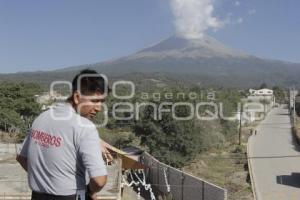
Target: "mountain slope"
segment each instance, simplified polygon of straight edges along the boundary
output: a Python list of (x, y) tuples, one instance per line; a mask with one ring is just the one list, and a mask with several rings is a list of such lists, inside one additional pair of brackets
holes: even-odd
[(122, 74), (130, 72), (139, 72), (148, 73), (161, 72), (172, 73), (181, 75), (188, 74), (194, 76), (196, 80), (202, 77), (208, 77), (210, 83), (215, 83), (219, 85), (234, 86), (246, 86), (258, 84), (265, 82), (271, 84), (276, 84), (288, 86), (292, 84), (299, 84), (298, 75), (300, 72), (300, 64), (296, 64), (274, 60), (270, 60), (257, 57), (238, 51), (232, 49), (225, 46), (216, 40), (206, 35), (202, 40), (188, 40), (176, 37), (170, 37), (154, 45), (144, 49), (132, 55), (108, 62), (96, 64), (92, 68), (112, 74)]
[[(84, 68), (91, 68), (112, 77), (121, 77), (126, 80), (132, 78), (136, 80), (139, 77), (133, 77), (136, 75), (146, 74), (150, 76), (161, 72), (172, 79), (176, 79), (194, 84), (207, 85), (217, 85), (235, 87), (246, 87), (255, 86), (263, 82), (272, 85), (290, 86), (294, 84), (300, 86), (300, 81), (298, 77), (300, 73), (300, 64), (265, 59), (253, 56), (227, 47), (213, 38), (206, 35), (201, 39), (197, 39), (189, 40), (173, 36), (131, 55), (117, 59), (99, 63), (79, 66), (67, 68), (50, 72), (39, 73), (40, 78), (47, 75), (47, 79), (71, 77), (77, 71)], [(17, 77), (25, 78), (29, 76), (33, 76), (31, 72), (24, 74), (14, 74), (7, 76), (12, 78)], [(0, 75), (0, 80), (4, 78)]]

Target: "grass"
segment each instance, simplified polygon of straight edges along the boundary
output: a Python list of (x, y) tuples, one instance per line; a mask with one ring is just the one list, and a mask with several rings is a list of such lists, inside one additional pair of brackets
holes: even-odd
[(246, 146), (250, 131), (251, 127), (247, 127), (242, 129), (242, 145), (238, 145), (236, 141), (226, 144), (224, 148), (214, 150), (198, 155), (196, 159), (183, 168), (184, 171), (192, 174), (214, 184), (227, 189), (228, 193), (228, 200), (248, 200), (253, 199), (251, 184), (249, 180), (248, 167), (246, 156)]

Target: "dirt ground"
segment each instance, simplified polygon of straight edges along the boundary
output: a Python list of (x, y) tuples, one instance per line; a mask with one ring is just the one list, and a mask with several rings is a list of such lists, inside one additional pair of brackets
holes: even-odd
[(30, 193), (27, 182), (27, 176), (25, 172), (15, 160), (16, 156), (16, 149), (20, 146), (18, 145), (6, 143), (0, 143), (0, 196), (3, 196), (5, 194), (26, 193)]
[[(123, 192), (122, 200), (138, 200), (138, 196), (136, 192), (131, 188), (127, 186), (125, 186)], [(140, 195), (140, 200), (147, 200), (145, 199), (141, 196)]]

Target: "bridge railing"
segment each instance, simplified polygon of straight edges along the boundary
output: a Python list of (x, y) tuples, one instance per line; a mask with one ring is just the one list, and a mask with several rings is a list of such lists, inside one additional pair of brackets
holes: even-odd
[(193, 199), (202, 200), (227, 200), (227, 190), (210, 183), (199, 178), (186, 173), (160, 162), (149, 154), (145, 152), (141, 157), (141, 162), (147, 167), (146, 171), (146, 175), (148, 180), (151, 184), (154, 189), (158, 192), (166, 195), (171, 194), (174, 200), (189, 200)]
[(251, 181), (251, 185), (254, 198), (254, 200), (257, 200), (257, 194), (255, 182), (253, 173), (252, 164), (252, 160), (250, 159), (252, 155), (251, 154), (251, 147), (253, 139), (253, 135), (249, 137), (247, 145), (247, 155), (248, 161), (249, 173)]

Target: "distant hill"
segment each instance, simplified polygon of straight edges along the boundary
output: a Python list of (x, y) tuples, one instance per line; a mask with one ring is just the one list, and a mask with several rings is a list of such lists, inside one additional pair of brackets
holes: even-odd
[(158, 74), (162, 75), (166, 80), (172, 80), (170, 83), (179, 81), (185, 83), (203, 86), (212, 85), (231, 87), (247, 87), (256, 86), (264, 82), (270, 85), (289, 86), (293, 85), (300, 86), (300, 64), (260, 58), (252, 55), (229, 48), (211, 37), (206, 35), (201, 39), (195, 39), (189, 40), (173, 36), (131, 55), (117, 59), (99, 63), (70, 67), (49, 72), (43, 72), (21, 73), (0, 75), (0, 80), (17, 80), (32, 81), (47, 85), (49, 81), (63, 79), (70, 80), (73, 75), (81, 69), (86, 68), (91, 68), (108, 75), (114, 79), (133, 80), (140, 80), (146, 77), (150, 79), (157, 79)]

